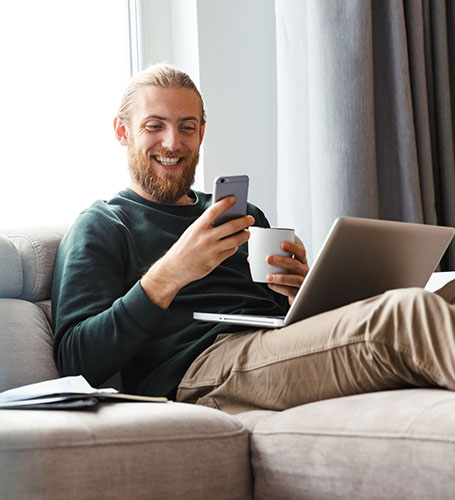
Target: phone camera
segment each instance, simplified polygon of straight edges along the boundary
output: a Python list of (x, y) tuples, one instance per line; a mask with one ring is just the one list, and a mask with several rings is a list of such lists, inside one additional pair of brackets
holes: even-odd
[(223, 178), (219, 181), (222, 183), (226, 182), (225, 181), (225, 179)]

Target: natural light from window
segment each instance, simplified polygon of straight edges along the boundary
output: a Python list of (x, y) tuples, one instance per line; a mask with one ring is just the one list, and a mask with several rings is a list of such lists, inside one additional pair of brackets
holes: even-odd
[(72, 1), (50, 0), (21, 0), (0, 2), (0, 36), (2, 60), (2, 77), (0, 81), (2, 118), (0, 122), (1, 143), (0, 156), (0, 228), (32, 226), (69, 225), (81, 211), (97, 199), (111, 197), (129, 183), (125, 149), (114, 139), (112, 123), (123, 89), (130, 75), (128, 20), (128, 0), (84, 0)]

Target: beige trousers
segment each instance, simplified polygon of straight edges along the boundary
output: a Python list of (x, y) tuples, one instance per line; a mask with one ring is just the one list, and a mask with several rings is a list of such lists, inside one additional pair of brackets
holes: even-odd
[(219, 335), (214, 343), (195, 360), (187, 371), (178, 389), (177, 400), (210, 406), (232, 413), (255, 409), (279, 410), (314, 401), (367, 392), (408, 387), (442, 387), (455, 391), (455, 280), (434, 294), (417, 288), (395, 290), (318, 315), (280, 329), (257, 330), (240, 333)]

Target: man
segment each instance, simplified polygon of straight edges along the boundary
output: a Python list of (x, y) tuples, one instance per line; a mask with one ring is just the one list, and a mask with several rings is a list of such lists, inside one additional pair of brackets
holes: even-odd
[(242, 327), (193, 321), (193, 310), (259, 314), (285, 314), (309, 270), (303, 244), (286, 242), (283, 246), (294, 258), (271, 256), (269, 261), (290, 273), (271, 275), (268, 286), (251, 282), (247, 260), (248, 226), (269, 224), (260, 209), (249, 204), (248, 215), (213, 228), (211, 223), (236, 201), (228, 198), (211, 205), (211, 196), (191, 190), (205, 128), (205, 114), (201, 95), (187, 75), (170, 66), (154, 65), (137, 76), (125, 93), (114, 126), (117, 141), (128, 148), (131, 185), (108, 202), (98, 201), (81, 214), (61, 243), (56, 262), (53, 289), (56, 363), (62, 375), (82, 374), (94, 385), (98, 385), (120, 370), (126, 392), (168, 396), (173, 399), (203, 404), (232, 412), (256, 408), (280, 409), (324, 398), (413, 385), (435, 385), (455, 389), (455, 286), (446, 287), (439, 296), (416, 289), (395, 291), (331, 311), (278, 330), (242, 331)]

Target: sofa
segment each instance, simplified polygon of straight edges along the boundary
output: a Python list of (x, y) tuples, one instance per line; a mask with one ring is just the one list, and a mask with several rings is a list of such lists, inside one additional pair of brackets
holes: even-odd
[[(445, 390), (413, 388), (352, 396), (308, 404), (282, 411), (251, 411), (233, 416), (214, 409), (181, 403), (103, 402), (89, 410), (0, 410), (0, 500), (175, 499), (369, 499), (454, 499), (455, 492), (455, 394)], [(50, 293), (53, 267), (57, 249), (66, 228), (33, 228), (0, 231), (0, 391), (58, 377), (52, 354), (52, 326)], [(103, 384), (121, 389), (119, 377)]]

